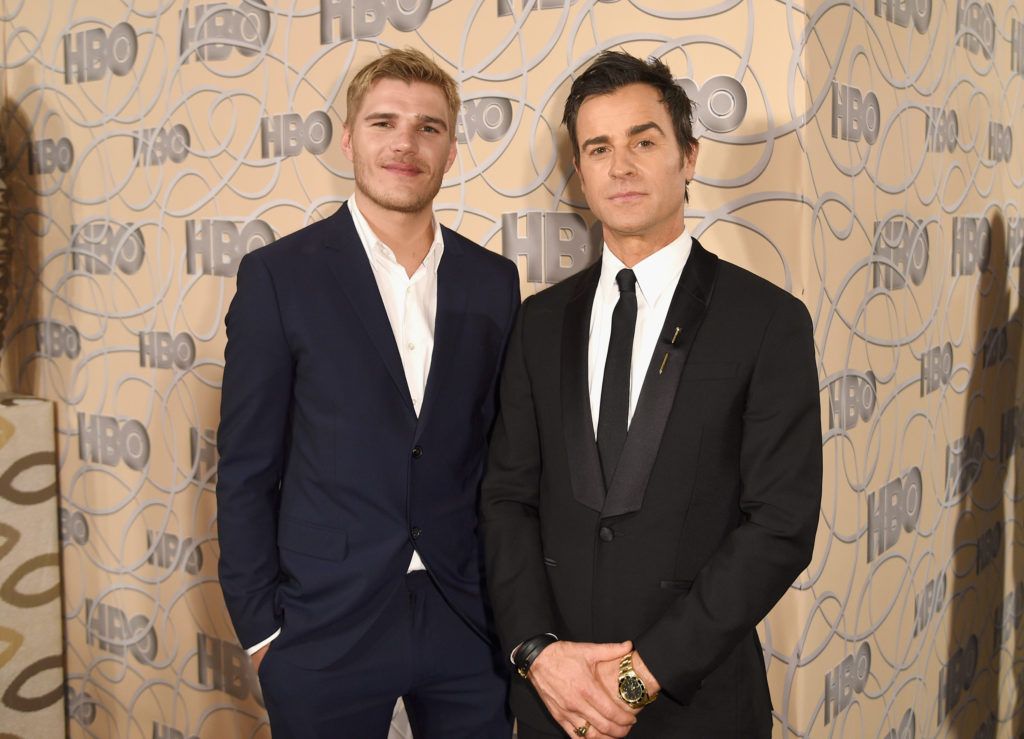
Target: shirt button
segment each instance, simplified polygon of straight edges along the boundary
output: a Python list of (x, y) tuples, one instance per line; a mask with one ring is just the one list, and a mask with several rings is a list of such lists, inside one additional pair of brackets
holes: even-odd
[(599, 537), (602, 541), (607, 542), (611, 542), (614, 538), (614, 533), (612, 529), (603, 525), (599, 530)]
[(412, 351), (416, 349), (416, 346), (414, 342), (411, 341), (407, 344), (407, 348)]
[(423, 452), (421, 446), (417, 445), (412, 449), (412, 456), (414, 459), (418, 459), (422, 456)]
[(411, 530), (411, 535), (413, 539), (418, 539), (423, 531), (418, 527), (413, 527)]

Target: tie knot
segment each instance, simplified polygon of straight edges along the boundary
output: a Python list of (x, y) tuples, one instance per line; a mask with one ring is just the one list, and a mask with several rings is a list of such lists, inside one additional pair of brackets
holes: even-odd
[(620, 293), (635, 293), (635, 288), (637, 279), (635, 273), (630, 269), (626, 268), (619, 271), (616, 276), (616, 281), (619, 287)]

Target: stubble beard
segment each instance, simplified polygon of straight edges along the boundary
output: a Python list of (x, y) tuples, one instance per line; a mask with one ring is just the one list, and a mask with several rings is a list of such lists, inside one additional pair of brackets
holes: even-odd
[(414, 189), (410, 191), (400, 191), (388, 190), (378, 185), (370, 174), (370, 167), (362, 160), (357, 158), (354, 166), (355, 184), (361, 194), (378, 206), (384, 209), (402, 213), (416, 213), (430, 207), (440, 189), (442, 178), (442, 174), (436, 174), (432, 176), (424, 189)]

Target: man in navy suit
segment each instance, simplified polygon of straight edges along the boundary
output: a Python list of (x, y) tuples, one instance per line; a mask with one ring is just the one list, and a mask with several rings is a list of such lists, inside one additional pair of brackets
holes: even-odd
[(439, 225), (431, 205), (456, 155), (455, 129), (460, 100), (452, 78), (419, 51), (390, 51), (360, 71), (349, 86), (342, 148), (354, 164), (355, 194), (337, 212), (245, 257), (239, 265), (236, 293), (228, 314), (219, 446), (218, 505), (221, 586), (237, 635), (256, 665), (274, 737), (385, 737), (397, 697), (403, 698), (415, 737), (509, 737), (512, 723), (506, 706), (508, 659), (497, 654), (483, 588), (482, 554), (477, 535), (477, 505), (501, 359), (520, 299), (515, 265)]

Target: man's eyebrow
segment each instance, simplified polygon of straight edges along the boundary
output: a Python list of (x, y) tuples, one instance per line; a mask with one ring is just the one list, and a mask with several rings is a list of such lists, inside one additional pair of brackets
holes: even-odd
[[(649, 121), (644, 123), (635, 125), (631, 127), (627, 130), (627, 136), (632, 137), (649, 130), (655, 130), (664, 135), (663, 129), (654, 121)], [(581, 145), (581, 149), (585, 149), (591, 146), (597, 145), (601, 145), (609, 143), (610, 139), (606, 134), (586, 139)]]
[(609, 137), (606, 135), (602, 135), (594, 137), (588, 139), (583, 142), (581, 148), (584, 149), (588, 148), (590, 146), (609, 143)]
[(630, 128), (627, 133), (629, 137), (634, 136), (649, 130), (655, 130), (664, 136), (664, 132), (658, 124), (653, 121), (649, 121), (645, 123), (636, 125)]

